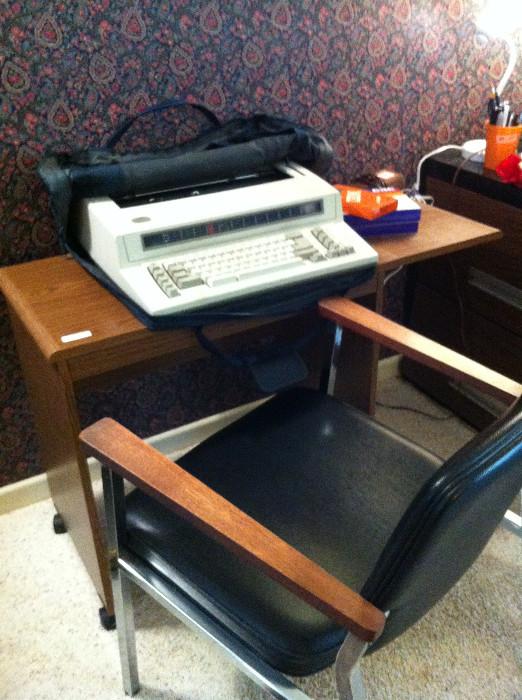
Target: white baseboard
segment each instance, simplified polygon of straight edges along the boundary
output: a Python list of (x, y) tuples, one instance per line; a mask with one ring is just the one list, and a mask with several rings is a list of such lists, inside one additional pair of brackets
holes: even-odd
[(45, 474), (38, 474), (11, 484), (9, 484), (0, 488), (0, 515), (4, 514), (46, 499), (50, 497), (46, 476)]
[[(162, 452), (172, 457), (175, 453), (179, 457), (181, 453), (237, 419), (257, 406), (261, 401), (251, 403), (180, 427), (151, 437), (147, 441)], [(0, 488), (0, 515), (32, 504), (50, 497), (47, 481), (45, 474), (39, 474)], [(399, 374), (399, 354), (384, 359), (379, 362), (378, 381), (383, 381)], [(99, 478), (99, 463), (93, 459), (88, 460), (91, 473), (93, 480)]]

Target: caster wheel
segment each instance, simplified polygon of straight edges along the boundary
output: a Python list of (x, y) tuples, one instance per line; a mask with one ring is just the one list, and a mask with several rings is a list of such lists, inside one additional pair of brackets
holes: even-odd
[(99, 614), (100, 622), (103, 628), (108, 631), (116, 629), (116, 623), (114, 615), (109, 615), (105, 607), (99, 608)]
[(56, 513), (53, 518), (53, 527), (55, 534), (63, 534), (67, 532), (67, 527), (66, 529), (65, 523), (62, 516), (58, 513)]

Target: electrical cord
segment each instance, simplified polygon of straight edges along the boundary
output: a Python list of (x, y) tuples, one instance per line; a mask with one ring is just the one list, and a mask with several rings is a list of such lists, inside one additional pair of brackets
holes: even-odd
[(440, 416), (415, 408), (403, 405), (388, 404), (380, 401), (376, 401), (376, 405), (383, 408), (394, 410), (399, 410), (406, 411), (419, 414), (433, 420), (438, 420), (443, 421), (448, 420), (455, 417), (453, 413), (450, 413), (446, 415)]
[(434, 206), (434, 200), (433, 196), (429, 195), (423, 195), (418, 192), (413, 188), (409, 189), (405, 189), (404, 192), (409, 198), (416, 202), (420, 204), (425, 204), (429, 206)]
[(463, 299), (461, 293), (454, 261), (448, 255), (448, 261), (452, 275), (455, 294), (456, 295), (459, 312), (459, 332), (464, 354), (470, 355), (469, 345), (465, 325), (465, 312)]
[(392, 271), (386, 275), (383, 281), (383, 286), (385, 286), (391, 278), (402, 270), (404, 266), (400, 264), (400, 266)]
[(483, 150), (472, 153), (460, 162), (460, 163), (456, 169), (452, 179), (452, 185), (455, 185), (458, 177), (464, 165), (472, 159), (479, 155), (485, 154), (485, 149), (481, 149)]
[(424, 162), (430, 157), (451, 149), (456, 149), (462, 152), (462, 145), (449, 144), (449, 145), (442, 146), (424, 155), (420, 160), (417, 166), (416, 176), (416, 180), (412, 188), (418, 193), (420, 193), (420, 189), (421, 169)]

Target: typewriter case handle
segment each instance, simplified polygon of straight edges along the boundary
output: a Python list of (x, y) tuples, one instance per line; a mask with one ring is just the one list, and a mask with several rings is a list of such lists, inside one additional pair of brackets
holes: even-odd
[(126, 119), (107, 141), (104, 147), (112, 151), (122, 137), (134, 123), (137, 120), (147, 115), (164, 111), (171, 108), (188, 107), (195, 109), (205, 116), (212, 125), (218, 127), (222, 124), (212, 111), (203, 105), (195, 103), (191, 103), (184, 100), (176, 99), (169, 99), (152, 106)]

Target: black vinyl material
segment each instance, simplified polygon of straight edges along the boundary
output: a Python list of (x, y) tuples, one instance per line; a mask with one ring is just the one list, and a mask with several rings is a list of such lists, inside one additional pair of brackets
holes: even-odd
[[(350, 586), (361, 591), (373, 572), (399, 522), (423, 485), (430, 482), (441, 460), (362, 414), (321, 393), (304, 389), (295, 389), (281, 394), (200, 445), (179, 461), (183, 467)], [(296, 675), (312, 673), (332, 663), (346, 631), (248, 564), (242, 563), (230, 552), (137, 490), (127, 498), (128, 547), (178, 586), (275, 668)]]
[(362, 594), (379, 608), (391, 611), (383, 633), (371, 649), (375, 650), (392, 640), (414, 623), (442, 598), (467, 570), (479, 555), (522, 486), (522, 399), (519, 399), (507, 413), (451, 457), (426, 483), (412, 502), (383, 551), (370, 577), (362, 589)]

